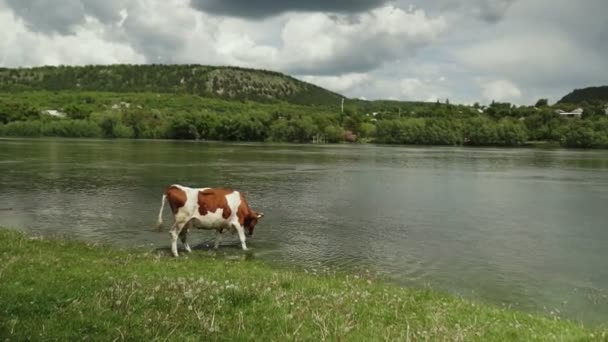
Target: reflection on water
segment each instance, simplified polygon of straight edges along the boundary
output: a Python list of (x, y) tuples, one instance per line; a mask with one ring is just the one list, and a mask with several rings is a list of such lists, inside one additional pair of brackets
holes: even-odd
[[(246, 254), (234, 247), (234, 236), (227, 236), (219, 252), (209, 251), (207, 246), (214, 236), (209, 232), (195, 232), (192, 239), (199, 252), (233, 258), (258, 258), (282, 265), (367, 270), (411, 286), (427, 285), (472, 298), (543, 312), (557, 309), (567, 317), (595, 323), (608, 321), (608, 248), (604, 248), (608, 238), (608, 151), (390, 147), (378, 146), (327, 146), (239, 144), (151, 141), (31, 140), (0, 139), (0, 225), (47, 234), (60, 234), (123, 246), (140, 245), (166, 249), (169, 236), (153, 231), (164, 187), (173, 183), (196, 186), (229, 186), (245, 191), (253, 207), (266, 213), (249, 245), (254, 249)], [(171, 220), (167, 209), (165, 220)]]

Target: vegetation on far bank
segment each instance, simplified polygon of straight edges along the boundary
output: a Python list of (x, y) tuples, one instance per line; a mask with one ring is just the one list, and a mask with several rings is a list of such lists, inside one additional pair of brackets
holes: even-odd
[[(340, 95), (279, 73), (250, 69), (193, 65), (112, 65), (114, 66), (48, 67), (16, 69), (0, 69), (0, 136), (49, 136), (70, 137), (195, 139), (228, 141), (325, 142), (357, 141), (396, 144), (493, 146), (520, 146), (532, 141), (547, 141), (566, 147), (589, 148), (608, 148), (608, 119), (604, 87), (577, 90), (552, 106), (543, 98), (532, 107), (493, 102), (487, 106), (450, 104), (448, 100), (435, 103), (391, 101), (371, 101), (346, 99), (342, 110)], [(557, 110), (570, 111), (576, 108), (582, 108), (582, 118), (568, 118), (558, 114)]]
[(124, 340), (295, 340), (453, 340), (457, 341), (554, 340), (607, 341), (608, 330), (587, 327), (552, 316), (542, 316), (479, 304), (425, 289), (408, 289), (385, 284), (367, 276), (330, 273), (308, 273), (274, 269), (245, 256), (239, 260), (222, 258), (221, 252), (199, 251), (174, 259), (165, 251), (124, 250), (72, 241), (27, 236), (10, 230), (0, 229), (0, 329), (0, 338), (11, 340)]
[[(310, 142), (319, 137), (326, 142), (333, 143), (346, 140), (395, 144), (495, 146), (520, 146), (529, 141), (544, 141), (553, 142), (565, 147), (602, 148), (608, 147), (608, 117), (600, 113), (599, 107), (594, 107), (595, 112), (585, 112), (582, 119), (560, 117), (552, 107), (514, 107), (509, 104), (495, 103), (484, 109), (446, 103), (408, 103), (347, 101), (343, 114), (338, 106), (310, 106), (290, 104), (285, 102), (265, 103), (246, 101), (232, 101), (188, 95), (145, 93), (53, 92), (0, 93), (0, 136), (17, 136), (36, 137), (45, 136), (68, 137), (119, 138), (194, 139), (232, 141)], [(56, 110), (66, 115), (62, 118), (52, 117), (46, 110)]]

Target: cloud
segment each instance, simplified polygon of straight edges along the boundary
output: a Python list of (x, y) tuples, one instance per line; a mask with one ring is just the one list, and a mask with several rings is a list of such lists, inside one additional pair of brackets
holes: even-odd
[(514, 0), (477, 0), (476, 2), (477, 6), (474, 10), (476, 15), (482, 19), (488, 22), (497, 22), (502, 19), (505, 15), (510, 6), (516, 1)]
[(199, 40), (199, 46), (208, 46), (211, 39), (207, 33), (206, 26), (200, 27), (201, 23), (200, 18), (189, 10), (187, 1), (140, 1), (132, 3), (127, 10), (128, 15), (124, 21), (121, 28), (117, 28), (111, 32), (114, 39), (118, 38), (127, 42), (147, 58), (150, 63), (168, 63), (179, 62), (180, 55), (186, 48), (189, 38), (196, 36)]
[(452, 17), (460, 19), (470, 20), (472, 18), (480, 19), (488, 23), (496, 23), (504, 18), (508, 10), (517, 0), (437, 0), (431, 1), (423, 0), (403, 1), (403, 3), (412, 3), (420, 8), (424, 8), (430, 11), (442, 13), (448, 17)]
[(335, 92), (342, 93), (347, 92), (355, 87), (368, 83), (370, 80), (370, 75), (365, 73), (350, 73), (346, 74), (337, 76), (301, 76), (297, 78), (301, 78), (300, 79), (310, 83), (316, 84), (325, 88), (331, 90)]
[(435, 79), (421, 79), (413, 77), (403, 78), (400, 82), (400, 87), (401, 93), (399, 97), (405, 100), (416, 101), (435, 102), (439, 100), (442, 101), (449, 98), (452, 93), (446, 85), (446, 80), (445, 76), (440, 76)]
[(83, 23), (77, 26), (77, 33), (65, 36), (57, 35), (50, 37), (42, 33), (30, 31), (25, 23), (10, 13), (0, 11), (0, 65), (8, 67), (68, 64), (76, 65), (93, 64), (134, 63), (144, 63), (146, 59), (127, 44), (104, 40), (103, 26), (95, 19), (87, 17)]
[(66, 1), (60, 6), (52, 2), (41, 0), (36, 0), (28, 2), (17, 0), (5, 0), (8, 5), (13, 9), (16, 15), (24, 19), (28, 29), (39, 32), (58, 32), (64, 34), (70, 33), (72, 26), (84, 23), (85, 17), (84, 9), (82, 3), (78, 0)]
[(58, 33), (64, 35), (75, 33), (74, 29), (79, 25), (84, 24), (88, 15), (103, 23), (108, 23), (120, 19), (120, 10), (126, 6), (126, 0), (106, 0), (102, 1), (92, 0), (61, 0), (57, 1), (35, 0), (21, 1), (23, 0), (4, 0), (9, 7), (13, 10), (15, 15), (23, 19), (26, 26), (31, 31), (48, 34)]
[(192, 0), (191, 2), (193, 7), (207, 13), (238, 17), (255, 18), (264, 18), (278, 15), (287, 12), (321, 12), (344, 13), (358, 13), (382, 6), (390, 0), (281, 0)]
[[(595, 65), (599, 62), (603, 63), (604, 58), (593, 51), (579, 46), (574, 41), (564, 40), (562, 36), (553, 32), (534, 32), (526, 35), (515, 35), (487, 40), (468, 47), (456, 50), (456, 54), (462, 63), (472, 68), (486, 72), (492, 72), (499, 70), (504, 74), (522, 81), (537, 84), (547, 82), (564, 81), (582, 76), (586, 78), (598, 71), (584, 65)], [(585, 63), (580, 62), (585, 59)]]
[(555, 101), (574, 88), (605, 84), (608, 77), (608, 71), (605, 67), (605, 57), (608, 53), (608, 41), (603, 38), (608, 30), (608, 21), (604, 20), (604, 15), (608, 10), (608, 2), (601, 0), (586, 1), (584, 6), (564, 0), (553, 1), (515, 2), (510, 10), (510, 19), (506, 20), (486, 31), (478, 32), (475, 40), (467, 40), (454, 45), (449, 52), (457, 63), (468, 70), (470, 74), (488, 79), (508, 79), (517, 84), (522, 94), (518, 102), (531, 103), (542, 97)]
[(522, 94), (519, 88), (515, 84), (508, 80), (494, 80), (490, 81), (484, 82), (481, 85), (483, 97), (488, 101), (509, 102), (516, 102), (521, 98)]
[(287, 70), (297, 74), (339, 74), (356, 72), (361, 73), (377, 68), (387, 62), (399, 59), (405, 60), (413, 56), (420, 49), (435, 41), (446, 28), (446, 23), (442, 17), (430, 18), (421, 10), (409, 11), (391, 6), (385, 6), (357, 16), (332, 15), (323, 13), (307, 14), (295, 14), (289, 17), (282, 33), (282, 41), (281, 62)]
[(532, 103), (540, 97), (556, 100), (574, 88), (605, 84), (608, 77), (605, 58), (608, 53), (608, 23), (605, 19), (608, 3), (604, 0), (573, 2), (569, 0), (543, 0), (527, 1), (505, 0), (378, 0), (333, 1), (157, 0), (0, 0), (0, 66), (23, 66), (47, 64), (128, 63), (193, 63), (217, 65), (232, 65), (281, 71), (353, 97), (423, 100), (449, 98), (451, 102), (475, 102), (485, 98), (506, 96), (514, 103)]

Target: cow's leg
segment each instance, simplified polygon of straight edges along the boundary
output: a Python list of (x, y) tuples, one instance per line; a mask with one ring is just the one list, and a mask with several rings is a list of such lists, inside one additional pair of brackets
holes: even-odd
[(185, 226), (181, 231), (179, 235), (180, 238), (184, 246), (185, 250), (189, 253), (193, 252), (192, 251), (188, 243), (187, 242), (187, 236), (192, 226), (191, 222), (185, 225)]
[(220, 241), (221, 235), (221, 230), (217, 229), (219, 230), (216, 230), (216, 234), (215, 238), (214, 247), (216, 249), (218, 249)]
[(238, 233), (241, 244), (243, 250), (247, 250), (245, 239), (244, 228), (238, 223), (234, 223), (233, 226), (236, 230)]
[(186, 222), (180, 221), (176, 221), (176, 223), (175, 223), (170, 231), (171, 243), (171, 251), (173, 255), (173, 256), (177, 257), (178, 256), (177, 245), (177, 239), (185, 225), (187, 224), (187, 220)]

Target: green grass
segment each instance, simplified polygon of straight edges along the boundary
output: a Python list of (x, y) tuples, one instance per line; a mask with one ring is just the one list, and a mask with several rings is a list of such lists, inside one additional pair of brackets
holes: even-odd
[(332, 340), (355, 341), (384, 340), (476, 340), (480, 341), (533, 340), (587, 340), (608, 341), (608, 330), (593, 329), (553, 317), (539, 316), (475, 303), (426, 289), (410, 289), (389, 285), (363, 276), (340, 274), (312, 274), (274, 269), (257, 261), (223, 259), (213, 252), (199, 251), (173, 259), (165, 252), (138, 250), (124, 250), (66, 240), (31, 237), (0, 228), (0, 340), (167, 340)]

